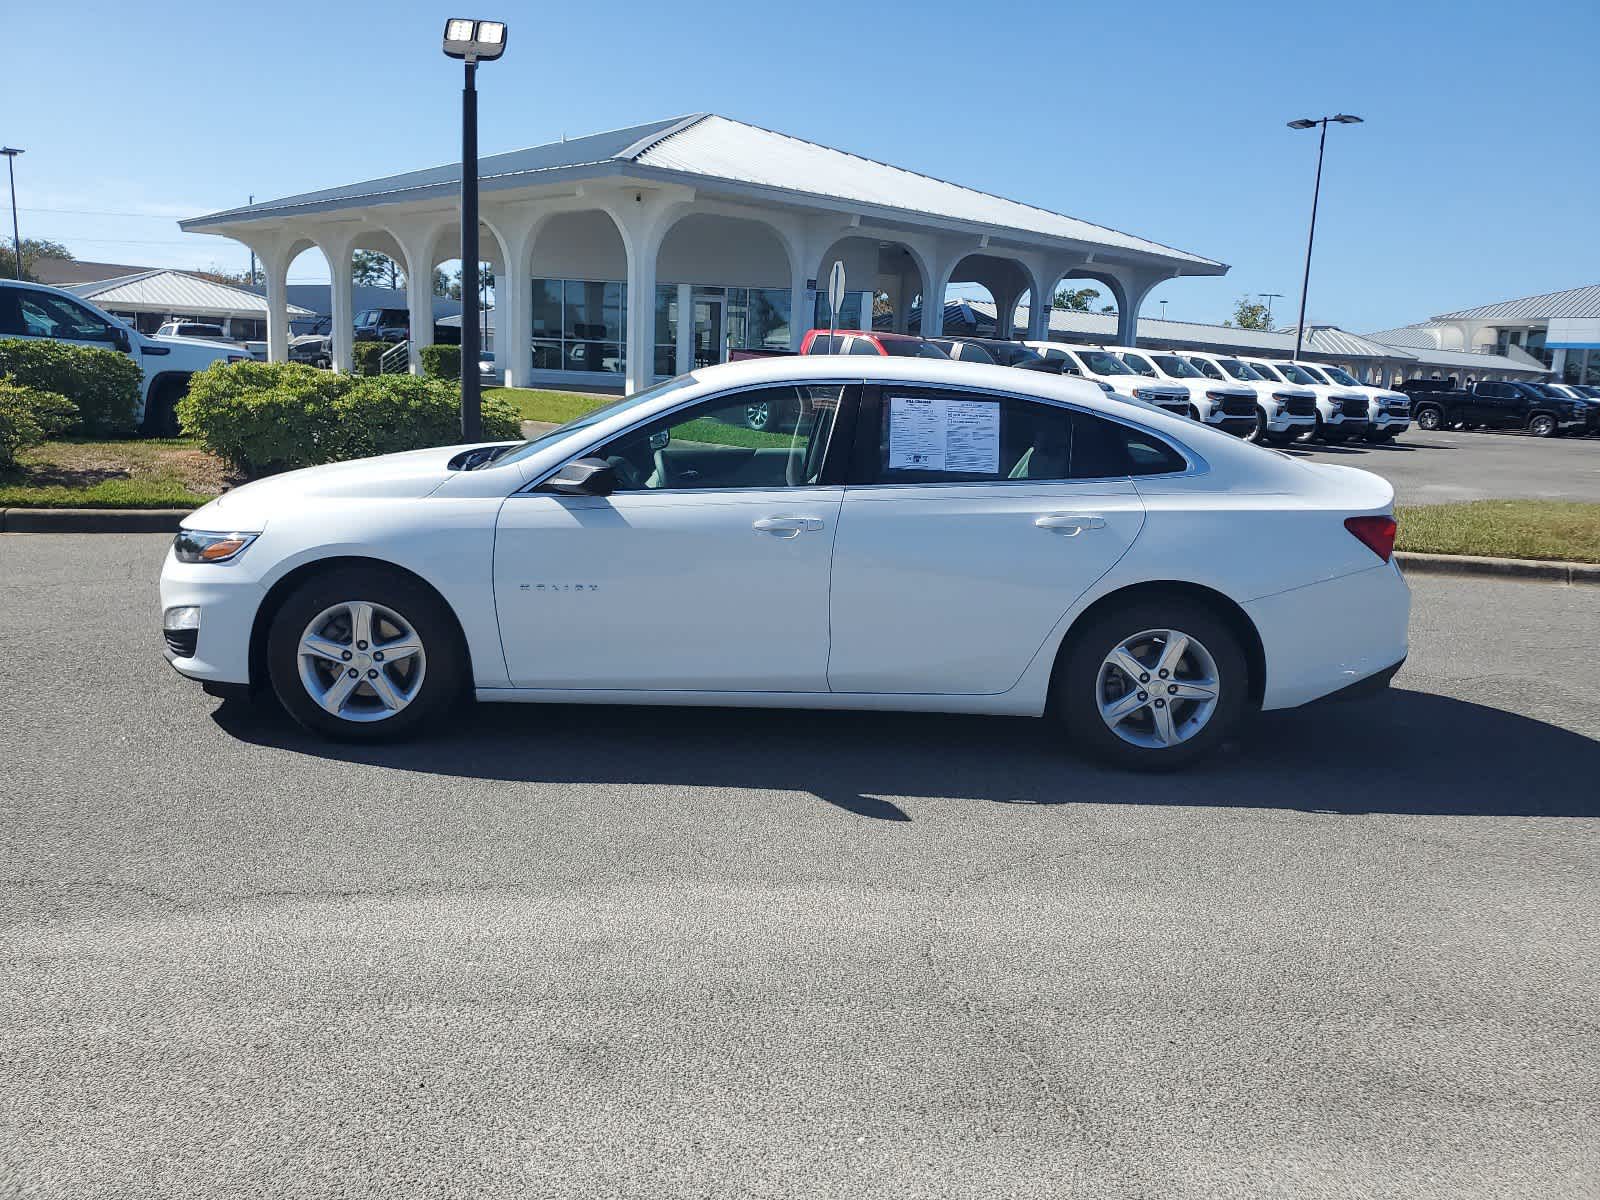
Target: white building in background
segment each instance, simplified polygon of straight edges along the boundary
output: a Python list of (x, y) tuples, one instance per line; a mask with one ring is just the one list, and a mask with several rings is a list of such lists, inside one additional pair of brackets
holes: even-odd
[[(65, 288), (148, 334), (169, 321), (192, 321), (222, 326), (224, 335), (243, 342), (264, 340), (267, 329), (268, 305), (263, 296), (243, 288), (219, 283), (180, 270), (152, 269), (129, 275), (69, 285)], [(310, 310), (286, 304), (286, 317), (311, 316)]]
[[(1013, 333), (1015, 308), (1025, 296), (1051, 296), (1062, 278), (1097, 280), (1112, 293), (1128, 341), (1140, 306), (1156, 284), (1178, 276), (1226, 274), (1225, 264), (1144, 239), (716, 115), (697, 114), (481, 158), (481, 246), (494, 271), (497, 363), (511, 385), (595, 383), (597, 371), (633, 389), (745, 348), (797, 349), (806, 329), (829, 320), (815, 290), (837, 260), (845, 263), (851, 295), (838, 317), (842, 327), (870, 323), (874, 296), (887, 296), (898, 329), (922, 295), (943, 298), (950, 283), (982, 283), (998, 301), (1002, 337)], [(403, 264), (408, 283), (413, 371), (432, 328), (430, 284), (434, 267), (456, 257), (459, 244), (459, 166), (453, 164), (251, 205), (181, 222), (183, 230), (233, 238), (253, 248), (266, 274), (269, 355), (286, 357), (286, 277), (295, 256), (316, 245), (330, 263), (335, 364), (346, 370), (351, 362), (351, 253), (375, 249)], [(937, 335), (944, 307), (933, 304), (920, 332)], [(1046, 336), (1043, 310), (1028, 326), (1029, 337)]]
[(1600, 285), (1589, 286), (1515, 299), (1439, 315), (1427, 321), (1366, 336), (1372, 339), (1422, 351), (1492, 352), (1531, 367), (1548, 368), (1556, 380), (1572, 383), (1600, 383)]

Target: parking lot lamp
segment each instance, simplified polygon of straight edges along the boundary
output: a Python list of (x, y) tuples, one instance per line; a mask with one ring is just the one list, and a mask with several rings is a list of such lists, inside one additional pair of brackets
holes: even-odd
[(22, 261), (17, 213), (17, 202), (15, 189), (14, 166), (15, 157), (25, 151), (10, 147), (0, 147), (0, 155), (7, 156), (13, 224), (14, 251), (15, 255), (14, 271), (17, 281), (22, 279)]
[(1294, 356), (1297, 361), (1301, 357), (1305, 328), (1307, 297), (1313, 245), (1327, 127), (1330, 122), (1345, 124), (1362, 123), (1362, 118), (1349, 114), (1341, 113), (1314, 119), (1302, 118), (1287, 122), (1289, 128), (1299, 130), (1311, 129), (1320, 125), (1321, 130), (1305, 265)]
[(498, 59), (504, 52), (508, 26), (500, 21), (453, 18), (446, 21), (442, 47), (447, 56), (465, 61), (465, 73), (462, 100), (461, 260), (460, 288), (462, 307), (460, 362), (462, 436), (467, 443), (481, 440), (480, 352), (481, 338), (479, 286), (477, 116), (475, 76), (477, 62)]

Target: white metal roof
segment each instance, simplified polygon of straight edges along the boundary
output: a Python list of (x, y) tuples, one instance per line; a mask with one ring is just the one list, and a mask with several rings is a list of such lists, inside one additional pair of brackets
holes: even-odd
[[(1192, 274), (1222, 274), (1227, 266), (1208, 258), (1050, 211), (714, 114), (698, 113), (480, 158), (479, 173), (485, 191), (619, 175), (659, 179), (664, 174), (683, 176), (709, 192), (719, 180), (731, 189), (763, 189), (788, 196), (867, 205), (891, 212), (965, 223), (1159, 257)], [(401, 202), (454, 197), (459, 189), (460, 165), (444, 165), (277, 199), (181, 221), (184, 230)]]
[(1222, 265), (1212, 260), (1077, 219), (714, 114), (707, 114), (666, 134), (637, 153), (635, 161), (644, 166), (950, 218), (1161, 255), (1208, 266)]
[(1561, 317), (1576, 318), (1600, 317), (1600, 284), (1519, 298), (1443, 314), (1435, 319), (1450, 320), (1496, 320), (1538, 321)]
[[(177, 270), (152, 270), (128, 276), (74, 285), (66, 289), (104, 308), (125, 311), (265, 319), (268, 312), (265, 298), (250, 291), (222, 284)], [(290, 305), (287, 310), (291, 317), (314, 315), (309, 310)]]

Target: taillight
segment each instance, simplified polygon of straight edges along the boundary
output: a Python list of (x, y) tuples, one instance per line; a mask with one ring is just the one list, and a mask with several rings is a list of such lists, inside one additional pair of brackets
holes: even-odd
[(1398, 526), (1396, 520), (1389, 516), (1359, 516), (1347, 518), (1344, 522), (1346, 529), (1385, 562), (1390, 561), (1394, 550)]

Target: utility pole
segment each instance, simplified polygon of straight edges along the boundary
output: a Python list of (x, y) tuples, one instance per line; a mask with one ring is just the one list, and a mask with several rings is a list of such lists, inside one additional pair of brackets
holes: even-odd
[[(256, 285), (256, 258), (252, 247), (250, 254), (249, 282), (252, 287)], [(253, 206), (254, 200), (253, 193), (248, 196), (248, 203)]]
[(17, 212), (17, 200), (15, 188), (14, 167), (15, 157), (25, 151), (11, 147), (0, 147), (0, 155), (7, 156), (13, 223), (14, 251), (15, 257), (14, 266), (16, 279), (20, 281), (23, 277), (23, 268)]
[(1271, 323), (1272, 301), (1277, 298), (1282, 298), (1284, 294), (1280, 293), (1258, 293), (1258, 297), (1266, 300), (1267, 315), (1268, 327), (1271, 328)]

